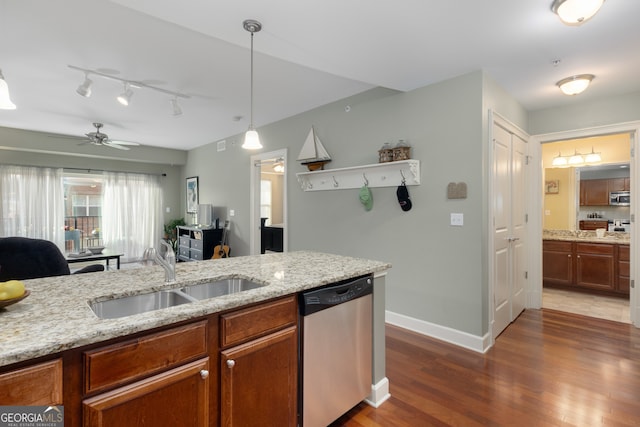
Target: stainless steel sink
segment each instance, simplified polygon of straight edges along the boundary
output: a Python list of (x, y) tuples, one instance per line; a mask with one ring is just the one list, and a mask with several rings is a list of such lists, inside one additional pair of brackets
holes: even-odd
[(217, 297), (253, 289), (259, 288), (266, 285), (258, 283), (246, 279), (236, 278), (231, 278), (212, 282), (191, 285), (181, 288), (183, 292), (188, 295), (199, 300)]
[(113, 319), (147, 312), (193, 302), (196, 300), (184, 294), (179, 290), (165, 290), (151, 293), (119, 298), (90, 304), (92, 310), (100, 319)]

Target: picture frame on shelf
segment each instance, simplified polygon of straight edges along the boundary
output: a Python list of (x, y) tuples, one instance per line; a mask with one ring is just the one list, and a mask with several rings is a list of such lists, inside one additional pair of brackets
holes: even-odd
[(199, 193), (198, 176), (186, 178), (186, 203), (187, 213), (196, 214), (198, 210), (199, 198)]

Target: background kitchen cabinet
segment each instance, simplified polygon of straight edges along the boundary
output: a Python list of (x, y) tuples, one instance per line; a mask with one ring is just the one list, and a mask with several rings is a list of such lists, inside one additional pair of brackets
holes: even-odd
[(614, 250), (615, 246), (611, 244), (576, 243), (576, 286), (581, 287), (613, 291), (615, 286), (614, 275), (614, 270), (615, 266), (614, 259)]
[(629, 245), (618, 245), (618, 282), (617, 289), (619, 292), (629, 294), (630, 290), (630, 249)]
[(609, 192), (616, 191), (630, 191), (630, 179), (629, 177), (626, 177), (622, 178), (613, 178), (609, 179)]
[(177, 226), (178, 242), (178, 252), (177, 256), (179, 260), (186, 261), (194, 261), (208, 259), (212, 258), (215, 246), (221, 243), (223, 230), (214, 228), (201, 228), (185, 226)]
[(580, 220), (579, 223), (579, 229), (582, 230), (590, 230), (603, 229), (607, 230), (608, 228), (608, 221), (606, 220)]
[(569, 286), (573, 285), (573, 243), (565, 241), (555, 241), (545, 240), (543, 243), (543, 282), (547, 285), (554, 285)]
[(593, 179), (591, 180), (580, 180), (580, 206), (609, 206), (609, 179)]

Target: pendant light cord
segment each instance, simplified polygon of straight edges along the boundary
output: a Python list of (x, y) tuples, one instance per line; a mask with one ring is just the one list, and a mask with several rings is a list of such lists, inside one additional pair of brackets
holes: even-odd
[(254, 33), (255, 32), (251, 31), (251, 51), (250, 68), (251, 66), (250, 73), (250, 79), (251, 83), (250, 84), (250, 128), (252, 129), (254, 128), (253, 123), (253, 90), (254, 84), (253, 79), (253, 49)]

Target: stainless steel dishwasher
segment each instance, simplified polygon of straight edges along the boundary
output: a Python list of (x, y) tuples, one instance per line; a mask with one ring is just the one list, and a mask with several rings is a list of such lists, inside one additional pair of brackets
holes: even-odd
[(300, 303), (301, 334), (300, 377), (301, 384), (300, 390), (301, 426), (306, 427), (325, 427), (363, 400), (371, 393), (372, 375), (372, 303), (373, 281), (372, 276), (364, 276), (302, 293)]

